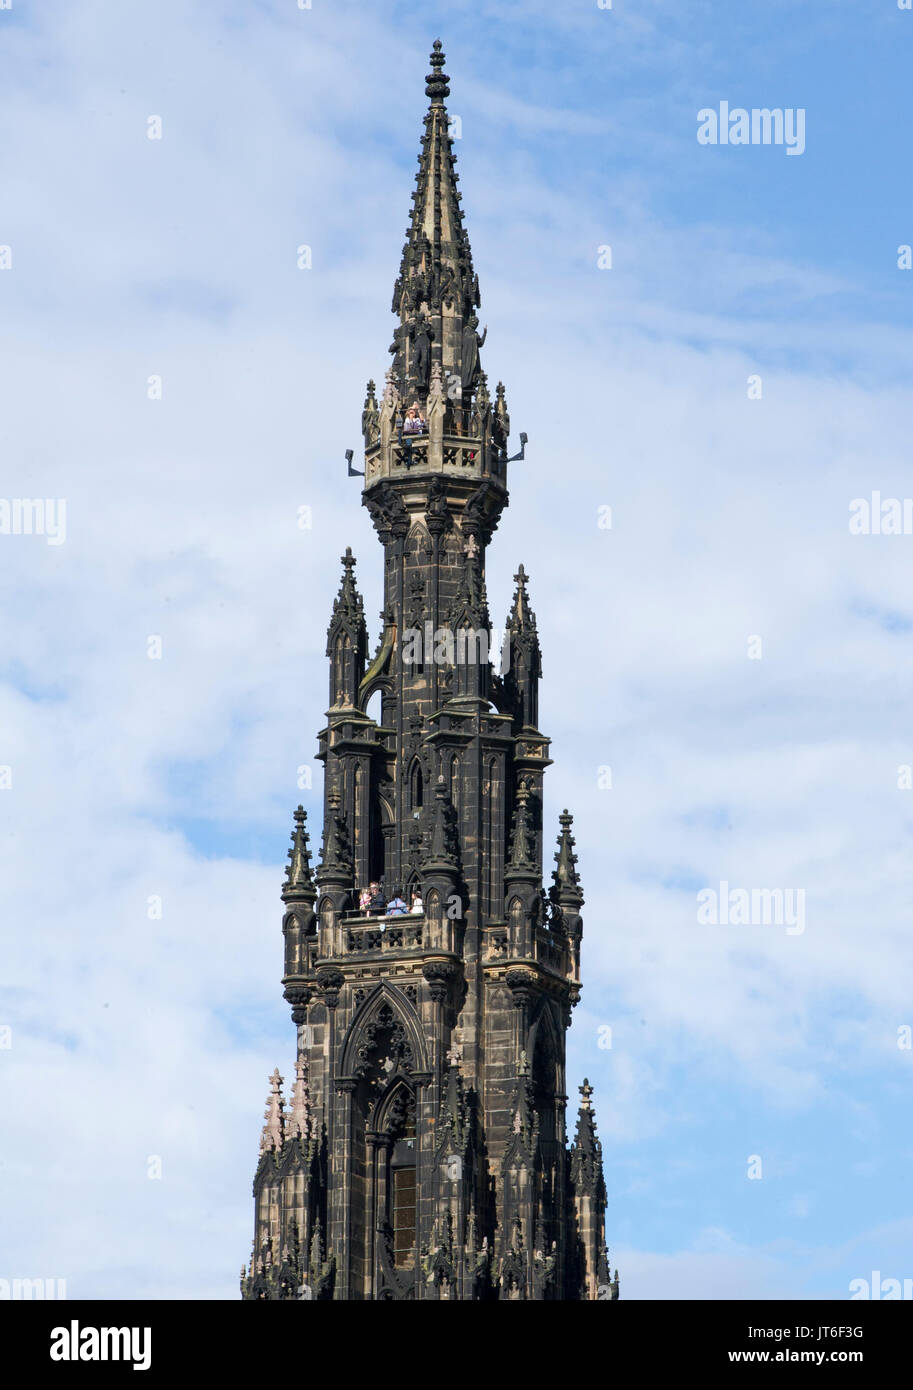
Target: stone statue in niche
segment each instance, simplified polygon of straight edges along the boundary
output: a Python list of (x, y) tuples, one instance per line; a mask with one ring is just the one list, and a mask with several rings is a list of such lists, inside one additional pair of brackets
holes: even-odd
[(433, 333), (430, 323), (424, 314), (420, 314), (414, 324), (411, 331), (413, 346), (412, 367), (417, 387), (423, 391), (427, 390), (430, 378), (431, 356), (431, 342)]
[(478, 317), (473, 313), (463, 328), (461, 347), (461, 384), (464, 392), (473, 389), (480, 370), (480, 360), (479, 353), (487, 336), (487, 325), (480, 336), (478, 332)]

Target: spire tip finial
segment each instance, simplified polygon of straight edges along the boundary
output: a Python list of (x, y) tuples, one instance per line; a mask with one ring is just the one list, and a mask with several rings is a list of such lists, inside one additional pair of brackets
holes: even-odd
[(426, 78), (426, 94), (434, 104), (440, 104), (449, 94), (449, 80), (443, 69), (445, 58), (440, 39), (436, 39), (433, 44), (433, 49), (429, 59), (433, 71)]

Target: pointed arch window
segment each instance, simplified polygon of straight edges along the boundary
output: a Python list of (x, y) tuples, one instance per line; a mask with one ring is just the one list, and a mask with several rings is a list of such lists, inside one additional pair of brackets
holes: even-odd
[(412, 810), (422, 809), (424, 797), (424, 781), (420, 763), (416, 760), (413, 764), (410, 777), (410, 800)]
[(393, 1236), (393, 1255), (395, 1267), (399, 1269), (410, 1268), (415, 1259), (417, 1196), (415, 1140), (415, 1103), (411, 1091), (401, 1086), (396, 1097), (401, 1100), (402, 1112), (392, 1136), (393, 1141), (390, 1162), (390, 1197), (389, 1218)]

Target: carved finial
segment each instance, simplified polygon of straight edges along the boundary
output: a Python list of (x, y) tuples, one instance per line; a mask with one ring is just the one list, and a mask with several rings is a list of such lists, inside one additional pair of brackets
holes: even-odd
[(432, 104), (440, 104), (449, 94), (449, 79), (443, 71), (445, 59), (440, 39), (435, 39), (430, 59), (432, 71), (426, 78), (426, 95), (432, 100)]

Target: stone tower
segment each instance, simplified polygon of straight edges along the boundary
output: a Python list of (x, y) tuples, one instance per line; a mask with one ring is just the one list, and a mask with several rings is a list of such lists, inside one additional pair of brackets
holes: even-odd
[[(329, 707), (319, 743), (326, 781), (320, 862), (313, 873), (304, 810), (297, 808), (284, 889), (285, 986), (298, 1036), (295, 1081), (287, 1101), (274, 1071), (254, 1184), (255, 1232), (251, 1265), (241, 1273), (244, 1298), (363, 1299), (615, 1299), (605, 1243), (605, 1189), (589, 1084), (584, 1083), (574, 1139), (566, 1138), (565, 1034), (579, 993), (582, 895), (569, 813), (561, 814), (551, 884), (543, 888), (543, 784), (550, 744), (538, 727), (539, 638), (521, 564), (503, 638), (491, 652), (485, 553), (507, 499), (509, 417), (503, 385), (491, 396), (480, 361), (479, 286), (463, 221), (445, 103), (449, 91), (440, 42), (434, 43), (412, 216), (392, 301), (397, 324), (381, 400), (370, 381), (362, 416), (365, 450), (364, 502), (383, 548), (384, 594), (378, 645), (370, 658), (363, 606), (348, 549), (328, 631)], [(379, 916), (382, 904), (399, 897), (413, 910)], [(411, 433), (405, 413), (415, 404), (421, 424)], [(375, 884), (373, 913), (362, 899)]]

